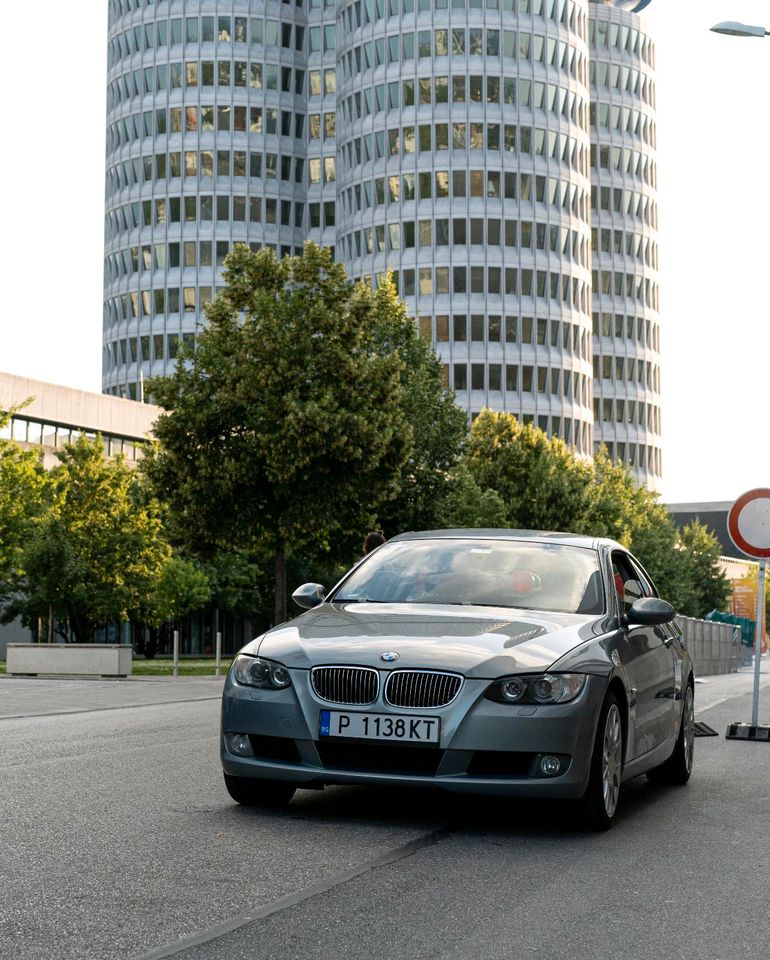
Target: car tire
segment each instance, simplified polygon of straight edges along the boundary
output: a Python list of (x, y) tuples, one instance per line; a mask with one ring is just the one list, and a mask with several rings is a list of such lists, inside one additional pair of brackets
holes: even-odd
[(672, 785), (684, 785), (689, 781), (692, 770), (694, 755), (694, 686), (690, 678), (685, 691), (682, 715), (678, 736), (674, 749), (670, 757), (662, 764), (648, 771), (647, 778), (654, 783)]
[(252, 778), (235, 777), (224, 774), (225, 786), (231, 798), (241, 805), (255, 807), (281, 807), (288, 804), (297, 790), (292, 784), (280, 781)]
[(598, 831), (605, 831), (612, 826), (618, 803), (623, 761), (623, 722), (618, 699), (611, 690), (606, 696), (600, 713), (592, 755), (588, 786), (580, 803), (581, 820), (587, 828)]

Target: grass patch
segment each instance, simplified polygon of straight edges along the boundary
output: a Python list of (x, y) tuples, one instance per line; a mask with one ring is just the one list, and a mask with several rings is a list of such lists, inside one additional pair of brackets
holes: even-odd
[[(161, 658), (147, 659), (134, 657), (132, 664), (132, 676), (173, 676), (173, 662), (171, 658)], [(215, 676), (215, 658), (189, 659), (180, 659), (179, 668), (179, 676)], [(220, 674), (223, 678), (232, 661), (232, 656), (222, 657)], [(6, 674), (6, 661), (0, 661), (0, 674)]]
[[(151, 659), (140, 658), (134, 657), (132, 664), (132, 675), (137, 676), (173, 676), (173, 662), (171, 658), (163, 658), (159, 657)], [(190, 659), (180, 659), (179, 666), (179, 676), (215, 676), (215, 658)], [(233, 657), (222, 657), (221, 666), (221, 676), (225, 675)]]

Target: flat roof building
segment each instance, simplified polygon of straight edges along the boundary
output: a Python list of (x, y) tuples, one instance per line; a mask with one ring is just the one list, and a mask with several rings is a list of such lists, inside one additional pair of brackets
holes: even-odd
[(13, 439), (26, 447), (43, 447), (45, 466), (50, 467), (56, 463), (55, 452), (81, 435), (92, 436), (101, 435), (108, 457), (121, 453), (130, 461), (135, 461), (141, 454), (138, 444), (147, 439), (160, 412), (160, 407), (102, 394), (94, 393), (0, 372), (0, 413), (17, 409), (8, 425), (0, 428), (0, 439)]

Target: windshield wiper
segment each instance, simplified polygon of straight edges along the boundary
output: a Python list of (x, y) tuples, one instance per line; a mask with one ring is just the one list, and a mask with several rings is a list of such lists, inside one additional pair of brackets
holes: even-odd
[(331, 602), (367, 603), (384, 603), (389, 601), (372, 599), (365, 597), (339, 597), (335, 596)]
[(461, 601), (460, 605), (491, 607), (496, 607), (510, 609), (518, 609), (528, 611), (534, 611), (539, 608), (528, 607), (511, 604), (500, 603), (496, 602), (487, 602), (483, 603), (479, 602)]

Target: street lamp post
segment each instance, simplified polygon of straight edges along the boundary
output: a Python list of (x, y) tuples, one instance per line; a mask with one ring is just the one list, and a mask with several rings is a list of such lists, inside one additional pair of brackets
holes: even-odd
[[(759, 583), (757, 600), (754, 678), (752, 721), (751, 727), (738, 734), (738, 728), (746, 725), (732, 724), (728, 730), (727, 738), (736, 738), (747, 734), (749, 739), (770, 739), (770, 728), (759, 728), (758, 723), (758, 709), (760, 678), (761, 644), (763, 630), (765, 565), (766, 561), (764, 556), (760, 559), (759, 568)], [(764, 38), (769, 33), (763, 26), (749, 25), (734, 21), (723, 21), (711, 27), (711, 31), (719, 34), (731, 36)]]
[(710, 28), (710, 31), (725, 35), (743, 37), (765, 37), (768, 33), (763, 26), (748, 25), (733, 21), (725, 21), (717, 24)]

